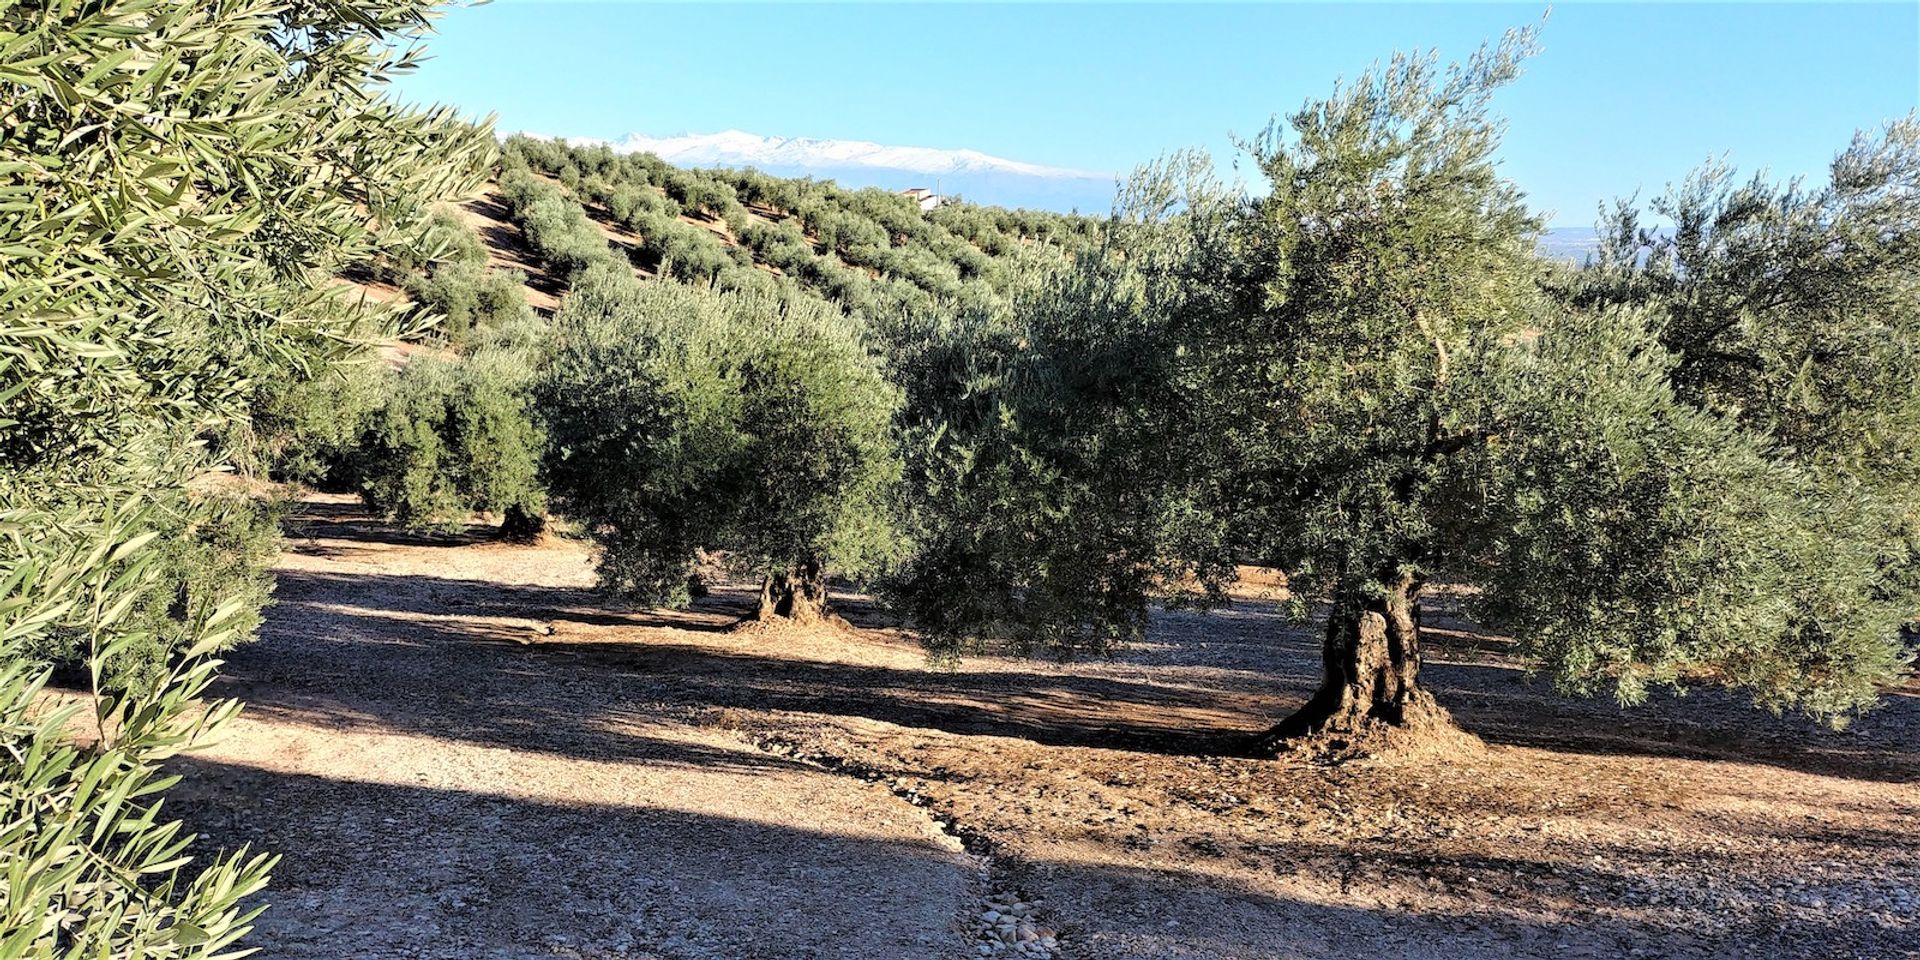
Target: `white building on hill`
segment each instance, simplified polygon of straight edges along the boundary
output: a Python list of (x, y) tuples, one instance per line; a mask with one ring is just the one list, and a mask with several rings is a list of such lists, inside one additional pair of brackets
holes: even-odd
[(916, 201), (923, 212), (931, 211), (945, 202), (943, 197), (924, 187), (916, 187), (901, 191), (904, 195)]

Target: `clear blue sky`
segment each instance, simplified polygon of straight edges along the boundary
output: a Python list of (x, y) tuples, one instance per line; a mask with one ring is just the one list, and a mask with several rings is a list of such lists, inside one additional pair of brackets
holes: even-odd
[[(633, 131), (661, 134), (725, 130), (976, 149), (1022, 161), (1120, 172), (1174, 147), (1199, 146), (1230, 156), (1230, 134), (1248, 134), (1397, 49), (1437, 48), (1444, 58), (1464, 57), (1484, 40), (1538, 19), (1545, 4), (1228, 4), (1203, 6), (1130, 4), (685, 4), (500, 0), (448, 13), (425, 68), (398, 84), (404, 95), (498, 114), (501, 129), (611, 138)], [(1920, 106), (1920, 2), (1864, 4), (1563, 3), (1544, 27), (1544, 52), (1497, 102), (1510, 121), (1504, 168), (1559, 225), (1588, 225), (1600, 200), (1640, 189), (1650, 194), (1712, 155), (1727, 154), (1741, 169), (1817, 175), (1857, 128), (1875, 126)]]

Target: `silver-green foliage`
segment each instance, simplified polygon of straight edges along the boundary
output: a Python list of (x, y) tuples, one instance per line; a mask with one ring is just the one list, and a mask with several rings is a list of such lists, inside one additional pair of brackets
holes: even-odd
[[(983, 637), (1057, 655), (1104, 654), (1145, 634), (1151, 596), (1170, 592), (1201, 603), (1233, 570), (1206, 483), (1188, 481), (1216, 459), (1221, 424), (1209, 422), (1187, 377), (1190, 359), (1165, 319), (1190, 290), (1173, 269), (1195, 254), (1189, 238), (1161, 222), (1168, 209), (1208, 201), (1174, 193), (1169, 176), (1154, 176), (1124, 194), (1100, 246), (1084, 251), (1069, 265), (1033, 263), (1010, 279), (1010, 301), (925, 316), (901, 327), (892, 368), (907, 397), (903, 418), (911, 556), (885, 584), (936, 650), (945, 654)], [(1188, 157), (1162, 170), (1194, 169)]]
[(455, 346), (465, 345), (476, 333), (529, 319), (532, 315), (524, 296), (525, 274), (515, 270), (493, 270), (477, 264), (457, 263), (436, 268), (431, 275), (407, 284), (408, 291), (420, 305), (437, 316), (441, 337)]
[(503, 178), (503, 191), (509, 210), (526, 235), (530, 245), (561, 278), (567, 278), (592, 266), (616, 261), (617, 256), (602, 233), (575, 202), (558, 187), (542, 180), (523, 170), (515, 170)]
[[(263, 518), (219, 477), (247, 447), (231, 441), (260, 401), (263, 382), (316, 374), (367, 328), (368, 314), (342, 299), (331, 275), (372, 255), (382, 231), (416, 223), (426, 202), (466, 188), (492, 149), (486, 132), (390, 102), (377, 81), (414, 63), (432, 5), (408, 0), (368, 0), (292, 6), (260, 0), (55, 2), (0, 2), (0, 422), (0, 876), (0, 958), (230, 957), (252, 914), (237, 904), (264, 884), (271, 860), (241, 852), (201, 861), (162, 811), (160, 763), (232, 714), (233, 704), (200, 705), (218, 651), (250, 633), (263, 598)], [(66, 708), (46, 693), (48, 652), (77, 651), (93, 688)]]
[[(194, 620), (195, 639), (145, 692), (60, 703), (46, 697), (47, 672), (33, 660), (11, 655), (0, 661), (0, 733), (9, 748), (0, 757), (0, 855), (8, 880), (0, 901), (0, 958), (232, 957), (249, 953), (232, 949), (259, 911), (239, 903), (262, 888), (277, 858), (240, 849), (196, 868), (190, 837), (164, 815), (159, 796), (173, 781), (159, 765), (196, 742), (239, 710), (237, 701), (200, 702), (219, 662), (209, 656), (244, 629), (245, 602), (235, 601), (203, 613)], [(129, 496), (96, 522), (12, 511), (0, 525), (7, 560), (0, 611), (0, 645), (12, 652), (60, 623), (89, 623), (88, 658), (98, 688), (102, 666), (148, 639), (129, 617), (131, 602), (162, 585), (145, 504)]]
[(891, 501), (898, 471), (891, 430), (898, 399), (855, 321), (823, 302), (718, 292), (666, 282), (637, 280), (623, 267), (606, 267), (582, 274), (555, 319), (557, 345), (538, 386), (538, 407), (549, 432), (548, 474), (555, 496), (601, 545), (600, 572), (607, 587), (654, 602), (683, 602), (696, 550), (727, 550), (741, 567), (771, 576), (812, 562), (843, 575), (873, 572), (897, 552)]
[[(1635, 356), (1659, 358), (1674, 400), (1715, 421), (1730, 440), (1767, 464), (1767, 483), (1735, 483), (1711, 477), (1656, 481), (1673, 495), (1703, 500), (1710, 508), (1666, 514), (1690, 524), (1747, 517), (1752, 528), (1719, 539), (1707, 529), (1676, 531), (1696, 545), (1692, 561), (1737, 570), (1732, 576), (1706, 576), (1672, 563), (1674, 596), (1686, 602), (1659, 626), (1603, 643), (1575, 645), (1574, 663), (1589, 659), (1636, 682), (1643, 663), (1662, 681), (1692, 671), (1751, 688), (1764, 703), (1837, 716), (1869, 702), (1912, 654), (1898, 642), (1905, 624), (1920, 617), (1920, 215), (1920, 121), (1911, 115), (1857, 138), (1834, 159), (1827, 184), (1737, 182), (1723, 165), (1706, 166), (1653, 204), (1672, 229), (1642, 229), (1636, 209), (1621, 203), (1612, 209), (1600, 258), (1556, 287), (1565, 300), (1585, 310), (1630, 310), (1644, 339)], [(1695, 595), (1726, 584), (1724, 596)]]
[[(1920, 182), (1913, 122), (1859, 142), (1836, 162), (1832, 190), (1727, 188), (1711, 174), (1666, 206), (1681, 228), (1665, 241), (1624, 229), (1624, 250), (1570, 285), (1532, 252), (1537, 222), (1494, 161), (1502, 127), (1490, 97), (1517, 74), (1532, 40), (1523, 32), (1456, 68), (1403, 56), (1295, 113), (1252, 147), (1270, 188), (1258, 197), (1225, 192), (1194, 171), (1151, 172), (1138, 189), (1173, 201), (1132, 230), (1113, 232), (1110, 257), (1083, 260), (1057, 299), (1020, 303), (1003, 343), (1009, 359), (970, 378), (942, 429), (964, 429), (931, 477), (940, 496), (923, 500), (959, 559), (931, 569), (965, 570), (985, 587), (935, 580), (914, 612), (940, 614), (941, 596), (1004, 598), (946, 610), (945, 635), (1006, 629), (1055, 646), (1136, 633), (1147, 595), (1173, 582), (1146, 574), (1167, 558), (1237, 560), (1285, 567), (1298, 597), (1330, 600), (1337, 619), (1395, 592), (1411, 603), (1429, 578), (1459, 577), (1484, 588), (1477, 609), (1569, 692), (1608, 691), (1631, 703), (1655, 686), (1735, 685), (1763, 704), (1837, 720), (1870, 705), (1910, 658), (1900, 628), (1920, 607), (1915, 574), (1912, 437), (1920, 436), (1920, 285)], [(1106, 408), (1099, 418), (1055, 415), (1068, 402)], [(1034, 379), (1020, 371), (1078, 370), (1080, 376)], [(1130, 461), (1136, 486), (1106, 480)], [(1200, 563), (1202, 584), (1229, 568)]]
[(529, 406), (529, 391), (539, 349), (530, 342), (545, 325), (530, 317), (491, 332), (462, 356), (417, 356), (385, 378), (382, 403), (369, 419), (352, 458), (361, 493), (369, 505), (396, 522), (413, 529), (461, 530), (477, 509), (535, 517), (545, 514), (546, 494), (537, 472), (545, 440)]

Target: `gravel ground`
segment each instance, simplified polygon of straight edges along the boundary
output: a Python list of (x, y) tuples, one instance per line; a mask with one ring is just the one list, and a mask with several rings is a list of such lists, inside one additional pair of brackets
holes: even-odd
[[(217, 746), (179, 764), (186, 778), (170, 802), (209, 843), (230, 847), (244, 842), (285, 854), (253, 942), (269, 957), (297, 960), (592, 958), (897, 958), (959, 956), (970, 949), (984, 881), (980, 864), (921, 812), (884, 789), (762, 753), (732, 733), (680, 722), (652, 699), (645, 676), (532, 653), (560, 610), (530, 609), (531, 599), (577, 601), (590, 576), (582, 550), (564, 543), (544, 550), (416, 540), (351, 521), (348, 504), (322, 498), (283, 558), (279, 596), (260, 641), (233, 654), (219, 693), (245, 698), (248, 708)], [(663, 642), (715, 626), (712, 617), (647, 630)], [(578, 617), (617, 620), (587, 608)]]
[(269, 957), (926, 958), (1041, 956), (1078, 960), (1333, 958), (1920, 958), (1920, 696), (1908, 689), (1845, 734), (1758, 713), (1729, 697), (1703, 693), (1624, 712), (1607, 703), (1560, 700), (1509, 666), (1500, 643), (1436, 612), (1438, 649), (1426, 679), (1480, 744), (1334, 766), (1303, 758), (1257, 762), (1213, 756), (1300, 702), (1314, 683), (1315, 637), (1257, 598), (1215, 615), (1163, 614), (1148, 643), (1109, 663), (1063, 665), (980, 656), (941, 671), (858, 597), (841, 599), (858, 631), (728, 631), (746, 593), (726, 590), (687, 613), (630, 612), (596, 603), (583, 549), (563, 540), (535, 548), (409, 538), (364, 521), (344, 499), (317, 497), (288, 547), (279, 598), (261, 642), (235, 654), (224, 687), (251, 705), (222, 745), (185, 763), (176, 805), (215, 844), (255, 843), (286, 854), (258, 940)]

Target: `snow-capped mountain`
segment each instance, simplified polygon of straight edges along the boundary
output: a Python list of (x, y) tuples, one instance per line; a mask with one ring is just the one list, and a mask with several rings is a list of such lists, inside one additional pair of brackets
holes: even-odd
[(617, 153), (650, 152), (676, 164), (695, 166), (871, 167), (930, 175), (999, 173), (1038, 177), (1111, 180), (1111, 174), (1032, 164), (989, 155), (976, 150), (886, 145), (867, 141), (765, 136), (734, 130), (713, 134), (691, 134), (659, 138), (636, 133), (609, 144)]
[(1116, 191), (1113, 174), (1034, 164), (990, 155), (976, 150), (887, 145), (868, 141), (766, 136), (735, 130), (718, 133), (655, 137), (635, 133), (614, 141), (574, 137), (566, 140), (577, 146), (606, 145), (617, 153), (650, 152), (675, 165), (690, 167), (753, 167), (774, 175), (830, 178), (851, 187), (874, 186), (892, 189), (920, 186), (981, 203), (1105, 213)]

